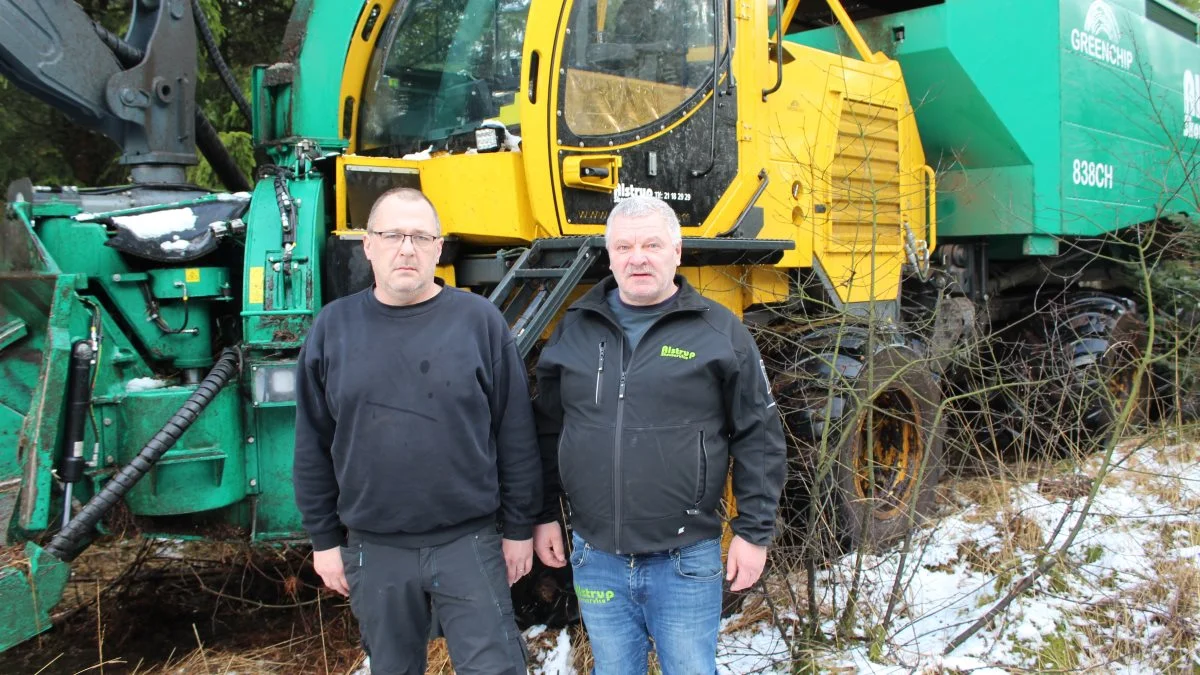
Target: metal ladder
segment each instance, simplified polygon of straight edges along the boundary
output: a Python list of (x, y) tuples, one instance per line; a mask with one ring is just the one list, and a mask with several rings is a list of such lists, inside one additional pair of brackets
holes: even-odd
[(542, 333), (604, 249), (604, 236), (562, 237), (535, 240), (520, 256), (490, 295), (489, 299), (501, 310), (509, 324), (521, 358), (527, 357)]

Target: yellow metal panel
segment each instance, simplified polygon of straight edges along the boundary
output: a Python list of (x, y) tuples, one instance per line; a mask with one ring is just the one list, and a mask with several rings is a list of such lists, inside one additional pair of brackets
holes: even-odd
[(749, 282), (744, 288), (744, 304), (748, 307), (754, 305), (782, 302), (788, 298), (790, 291), (789, 277), (783, 270), (768, 266), (755, 266), (748, 268)]
[[(766, 148), (772, 160), (770, 185), (761, 203), (767, 210), (767, 224), (792, 221), (798, 254), (786, 256), (779, 267), (819, 266), (842, 303), (894, 300), (898, 295), (904, 254), (903, 223), (909, 222), (918, 238), (925, 237), (924, 158), (899, 66), (879, 54), (866, 54), (871, 62), (843, 57), (795, 44), (785, 44), (784, 84), (761, 107), (766, 110), (769, 129)], [(774, 84), (774, 72), (766, 72), (761, 81)], [(774, 62), (764, 57), (761, 61), (773, 70)]]
[(445, 286), (450, 287), (456, 286), (456, 273), (453, 265), (440, 265), (435, 267), (435, 277), (443, 280)]
[[(561, 210), (556, 207), (553, 164), (551, 150), (554, 118), (552, 100), (554, 94), (551, 79), (555, 54), (561, 43), (558, 33), (559, 24), (570, 3), (559, 0), (532, 0), (528, 14), (522, 63), (522, 89), (520, 93), (522, 145), (529, 202), (539, 237), (559, 235), (558, 214)], [(530, 82), (536, 86), (536, 98), (531, 100)], [(536, 64), (537, 72), (531, 72)]]
[[(337, 119), (342, 119), (342, 106), (347, 97), (352, 97), (356, 102), (351, 120), (349, 139), (349, 152), (357, 151), (357, 130), (362, 89), (371, 55), (378, 37), (394, 4), (394, 0), (375, 0), (365, 4), (357, 22), (344, 67), (340, 94), (337, 100), (330, 102), (338, 107)], [(373, 31), (363, 39), (363, 31), (374, 7), (380, 8)]]
[(738, 266), (710, 266), (706, 267), (680, 267), (678, 272), (690, 282), (696, 290), (706, 297), (719, 303), (731, 310), (736, 316), (741, 317), (744, 307), (744, 288), (748, 280), (742, 279), (746, 268)]
[(784, 268), (808, 267), (812, 258), (812, 233), (802, 227), (803, 221), (811, 211), (811, 173), (806, 163), (770, 161), (768, 165), (770, 181), (758, 203), (763, 208), (764, 226), (758, 238), (790, 240), (795, 241), (795, 249), (785, 252), (777, 266)]
[(343, 234), (365, 227), (365, 223), (347, 223), (345, 167), (376, 167), (414, 170), (418, 172), (421, 190), (433, 203), (438, 210), (443, 235), (467, 236), (474, 242), (500, 244), (528, 243), (534, 236), (535, 228), (524, 177), (524, 165), (520, 152), (497, 152), (466, 155), (445, 155), (425, 160), (407, 160), (349, 155), (337, 157), (336, 234)]
[(896, 300), (899, 295), (901, 267), (903, 260), (902, 255), (873, 253), (868, 246), (859, 252), (847, 254), (828, 252), (820, 258), (841, 301), (847, 303), (860, 303)]

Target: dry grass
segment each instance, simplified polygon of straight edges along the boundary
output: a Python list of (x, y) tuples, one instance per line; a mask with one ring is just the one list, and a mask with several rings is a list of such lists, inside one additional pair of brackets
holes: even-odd
[(0, 546), (0, 566), (7, 567), (17, 564), (26, 563), (24, 551), (24, 545)]
[[(1098, 653), (1096, 660), (1120, 662), (1136, 659), (1144, 661), (1150, 654), (1162, 672), (1195, 673), (1197, 667), (1196, 656), (1200, 650), (1200, 570), (1193, 563), (1176, 560), (1157, 561), (1147, 582), (1128, 592), (1111, 597), (1108, 601), (1082, 607), (1079, 616), (1081, 624), (1076, 627)], [(1149, 641), (1133, 637), (1151, 634)], [(1147, 632), (1146, 623), (1153, 629)]]
[(581, 626), (573, 626), (569, 628), (571, 641), (571, 667), (578, 673), (591, 673), (594, 661), (586, 633)]

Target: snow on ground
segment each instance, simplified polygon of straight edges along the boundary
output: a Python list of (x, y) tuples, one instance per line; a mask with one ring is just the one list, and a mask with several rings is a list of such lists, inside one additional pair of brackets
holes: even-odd
[[(1128, 445), (1117, 449), (1112, 470), (1103, 478), (1091, 508), (1069, 550), (1006, 609), (949, 654), (944, 654), (950, 642), (1000, 601), (1043, 560), (1042, 550), (1057, 551), (1075, 528), (1093, 481), (1102, 469), (1101, 457), (1092, 458), (1080, 467), (1029, 482), (981, 481), (974, 491), (969, 484), (950, 484), (946, 507), (914, 537), (912, 553), (903, 561), (897, 550), (881, 555), (847, 556), (818, 573), (817, 596), (826, 643), (815, 648), (814, 665), (819, 672), (858, 673), (1002, 673), (1020, 670), (1096, 669), (1117, 673), (1200, 672), (1200, 448), (1189, 444), (1157, 448)], [(724, 620), (718, 655), (720, 673), (791, 673), (785, 634), (807, 625), (806, 609), (777, 604), (784, 633), (767, 619), (749, 622), (739, 614)], [(548, 653), (537, 655), (535, 674), (571, 675), (571, 646), (564, 630)], [(833, 637), (853, 586), (859, 593), (851, 634), (838, 642)], [(900, 590), (887, 626), (883, 623), (898, 575)], [(806, 597), (802, 578), (790, 580), (801, 605)]]

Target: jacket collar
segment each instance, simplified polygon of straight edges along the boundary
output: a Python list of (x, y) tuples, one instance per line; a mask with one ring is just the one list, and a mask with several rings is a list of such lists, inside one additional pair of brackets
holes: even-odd
[[(582, 309), (598, 312), (613, 319), (606, 299), (607, 293), (617, 287), (614, 275), (609, 275), (594, 286), (578, 300), (569, 307), (568, 311)], [(679, 289), (671, 312), (684, 311), (708, 311), (708, 306), (704, 299), (682, 275), (676, 274), (673, 278)]]

